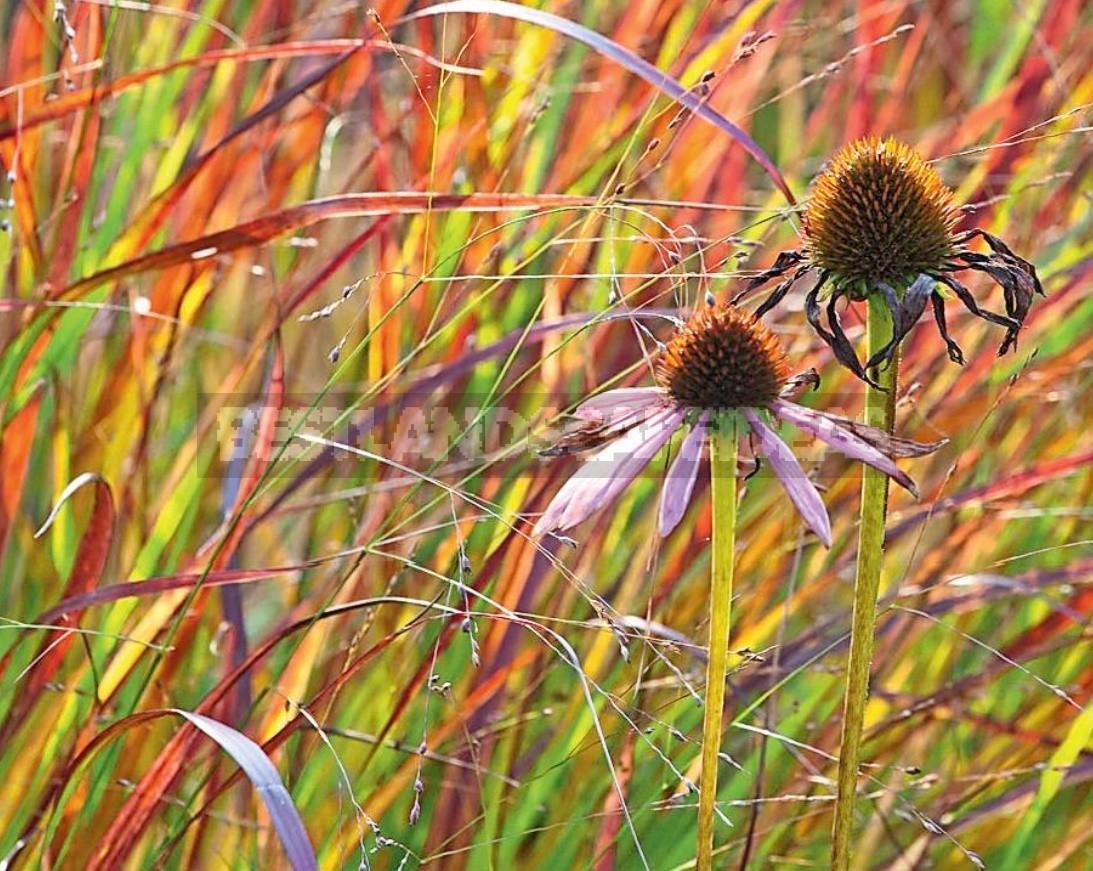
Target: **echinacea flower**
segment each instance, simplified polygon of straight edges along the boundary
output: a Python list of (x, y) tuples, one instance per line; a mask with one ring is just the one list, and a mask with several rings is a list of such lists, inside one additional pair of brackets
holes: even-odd
[[(817, 178), (803, 217), (803, 250), (782, 252), (772, 267), (751, 279), (734, 302), (776, 278), (784, 278), (755, 312), (761, 316), (779, 302), (799, 280), (810, 274), (817, 280), (806, 296), (806, 318), (844, 366), (866, 381), (868, 369), (891, 358), (902, 340), (921, 317), (928, 301), (951, 360), (963, 365), (963, 352), (947, 331), (942, 285), (952, 291), (971, 313), (1007, 330), (998, 352), (1000, 356), (1014, 346), (1035, 294), (1044, 292), (1033, 265), (1016, 255), (1001, 239), (981, 229), (956, 232), (961, 213), (936, 170), (911, 148), (893, 139), (866, 138), (845, 146)], [(894, 329), (891, 341), (862, 366), (841, 326), (835, 305), (843, 297), (859, 302), (876, 293), (882, 296), (891, 314)], [(1006, 316), (983, 309), (954, 273), (965, 268), (988, 274), (1004, 291)], [(978, 236), (988, 245), (990, 253), (973, 252), (966, 246)], [(821, 298), (826, 293), (826, 327), (822, 321)]]
[(895, 465), (894, 458), (926, 455), (944, 443), (924, 444), (891, 436), (878, 429), (797, 404), (787, 399), (806, 385), (819, 383), (814, 372), (790, 378), (788, 361), (778, 339), (754, 316), (732, 305), (707, 305), (698, 310), (666, 344), (657, 362), (655, 387), (615, 389), (591, 398), (574, 411), (584, 426), (545, 453), (558, 456), (605, 443), (559, 490), (533, 529), (536, 535), (570, 530), (613, 501), (686, 423), (692, 424), (664, 480), (658, 520), (660, 534), (668, 535), (682, 519), (696, 484), (707, 428), (717, 425), (720, 412), (737, 412), (755, 441), (758, 454), (765, 458), (810, 529), (829, 547), (831, 543), (830, 519), (817, 490), (790, 449), (770, 425), (776, 420), (787, 421), (846, 455), (874, 467), (917, 496), (913, 481)]

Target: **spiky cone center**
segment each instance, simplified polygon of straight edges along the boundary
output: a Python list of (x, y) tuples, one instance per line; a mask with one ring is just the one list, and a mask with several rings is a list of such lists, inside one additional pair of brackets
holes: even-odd
[(852, 143), (840, 150), (816, 179), (803, 221), (806, 252), (814, 264), (831, 274), (836, 282), (854, 292), (862, 288), (867, 292), (880, 281), (899, 287), (922, 273), (935, 273), (955, 250), (954, 227), (959, 218), (951, 190), (944, 184), (936, 170), (909, 146), (893, 139), (866, 138)]
[(729, 305), (703, 307), (690, 318), (669, 341), (658, 359), (656, 374), (658, 384), (679, 404), (696, 409), (729, 409), (766, 407), (777, 399), (788, 378), (789, 366), (780, 343), (773, 333), (750, 313)]

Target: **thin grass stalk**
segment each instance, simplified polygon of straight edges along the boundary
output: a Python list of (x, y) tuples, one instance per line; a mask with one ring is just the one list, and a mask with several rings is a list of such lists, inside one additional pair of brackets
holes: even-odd
[(702, 746), (702, 771), (699, 801), (697, 863), (697, 871), (711, 871), (715, 832), (715, 811), (726, 678), (728, 669), (730, 624), (737, 514), (737, 419), (735, 413), (726, 411), (719, 414), (710, 430), (711, 451), (712, 506), (713, 512), (709, 650)]
[[(881, 576), (888, 501), (889, 477), (866, 465), (863, 471), (861, 519), (844, 711), (839, 757), (837, 794), (833, 827), (832, 868), (836, 871), (848, 871), (852, 856), (853, 816), (860, 752), (874, 646), (875, 612)], [(892, 433), (894, 424), (895, 397), (898, 381), (899, 353), (897, 349), (889, 365), (873, 375), (882, 389), (867, 385), (864, 422)], [(868, 297), (867, 333), (868, 356), (876, 354), (892, 337), (892, 322), (884, 299), (878, 294)]]

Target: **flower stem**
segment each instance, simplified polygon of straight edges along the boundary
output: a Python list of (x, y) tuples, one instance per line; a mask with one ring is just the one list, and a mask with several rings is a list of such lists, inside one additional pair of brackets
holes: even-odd
[(711, 427), (711, 467), (713, 516), (709, 646), (702, 745), (702, 768), (698, 820), (697, 871), (711, 871), (713, 858), (715, 812), (724, 701), (729, 652), (729, 638), (737, 509), (737, 483), (736, 472), (738, 448), (737, 419), (734, 412), (721, 412)]
[[(866, 465), (863, 471), (861, 520), (842, 733), (839, 756), (838, 785), (833, 829), (832, 868), (836, 871), (846, 871), (850, 866), (854, 803), (856, 792), (859, 759), (874, 643), (875, 613), (881, 575), (888, 499), (888, 476)], [(865, 423), (891, 433), (893, 429), (899, 358), (898, 348), (889, 365), (874, 376), (884, 390), (868, 385), (866, 394)], [(892, 322), (886, 303), (879, 294), (868, 296), (867, 336), (869, 357), (883, 348), (892, 337)]]

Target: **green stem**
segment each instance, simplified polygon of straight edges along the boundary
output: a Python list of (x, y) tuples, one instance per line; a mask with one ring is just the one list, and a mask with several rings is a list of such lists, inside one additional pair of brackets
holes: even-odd
[[(839, 756), (838, 785), (833, 829), (832, 868), (836, 871), (848, 871), (852, 854), (853, 814), (865, 710), (868, 699), (870, 672), (874, 645), (875, 613), (881, 575), (888, 499), (888, 476), (866, 465), (863, 472), (861, 518), (843, 724)], [(884, 390), (867, 386), (864, 422), (891, 433), (893, 429), (895, 400), (898, 377), (898, 350), (890, 364), (874, 376)], [(878, 295), (869, 296), (867, 323), (869, 357), (885, 346), (892, 336), (892, 323), (885, 301)]]
[(737, 419), (734, 412), (721, 412), (710, 427), (712, 496), (713, 517), (709, 647), (702, 745), (702, 768), (698, 820), (697, 871), (711, 871), (714, 845), (715, 807), (725, 690), (729, 653), (729, 638), (737, 509)]

